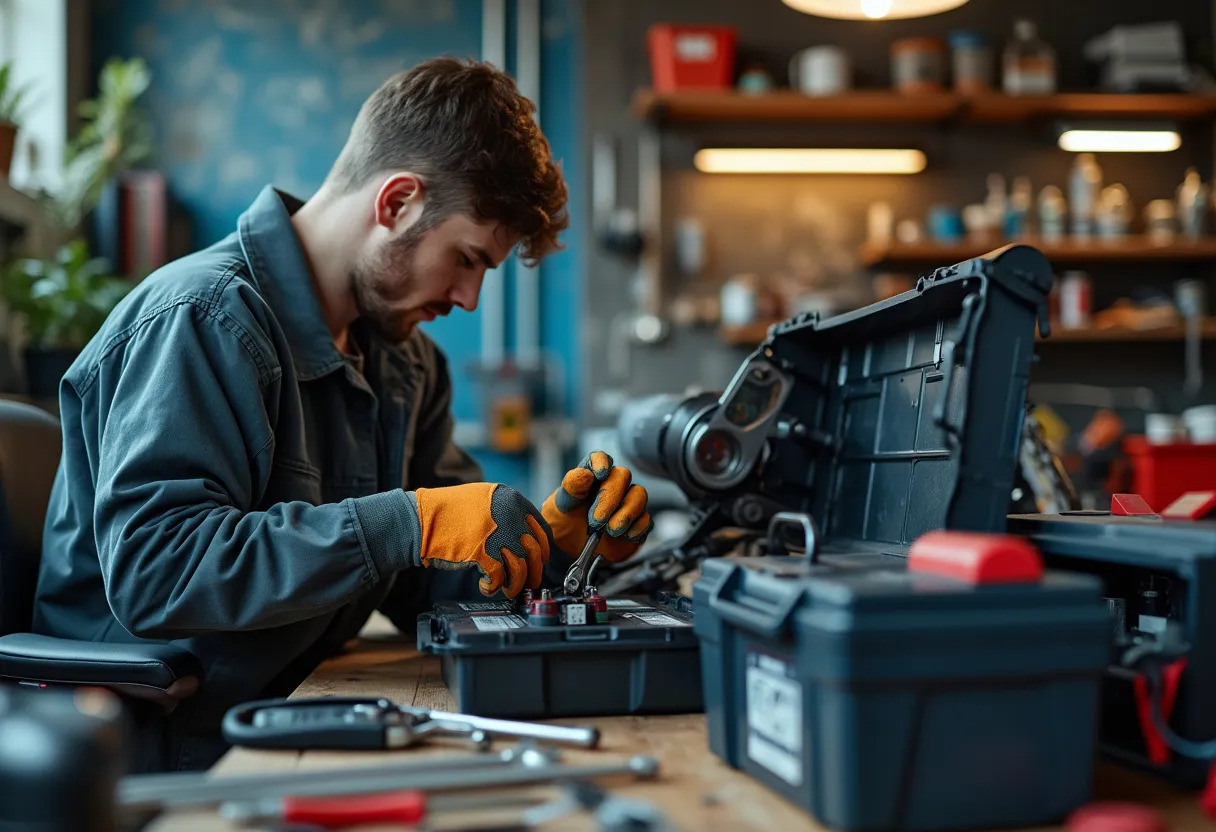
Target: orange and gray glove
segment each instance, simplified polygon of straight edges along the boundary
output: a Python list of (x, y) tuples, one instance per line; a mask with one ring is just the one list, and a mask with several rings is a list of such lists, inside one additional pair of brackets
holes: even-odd
[(552, 530), (556, 546), (572, 557), (578, 557), (592, 531), (603, 531), (595, 553), (614, 563), (626, 560), (638, 551), (654, 526), (647, 508), (647, 492), (643, 486), (632, 483), (632, 473), (628, 468), (614, 465), (611, 457), (603, 451), (593, 451), (575, 468), (567, 472), (560, 485), (543, 503), (540, 512)]
[(536, 507), (517, 490), (503, 484), (487, 483), (470, 483), (451, 487), (421, 488), (407, 494), (417, 513), (418, 530), (410, 544), (411, 560), (415, 566), (453, 570), (476, 568), (481, 574), (479, 588), (483, 595), (492, 596), (500, 590), (508, 597), (514, 598), (526, 587), (534, 589), (540, 586), (544, 568), (550, 556), (551, 538)]

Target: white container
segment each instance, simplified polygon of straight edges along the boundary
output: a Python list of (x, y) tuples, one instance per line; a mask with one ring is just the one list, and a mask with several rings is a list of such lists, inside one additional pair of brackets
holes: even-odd
[(1216, 405), (1204, 405), (1190, 408), (1183, 411), (1183, 419), (1191, 441), (1197, 443), (1216, 443)]
[(795, 54), (791, 60), (789, 69), (791, 87), (807, 95), (816, 97), (840, 94), (848, 90), (850, 86), (850, 72), (848, 56), (841, 48), (833, 46), (815, 46), (803, 50)]
[(1092, 310), (1092, 282), (1088, 274), (1082, 271), (1067, 271), (1059, 284), (1059, 321), (1063, 328), (1075, 329), (1089, 327)]
[(1177, 415), (1166, 413), (1150, 413), (1145, 416), (1145, 435), (1148, 442), (1156, 445), (1171, 444), (1184, 437), (1185, 431), (1182, 421)]
[(733, 277), (722, 285), (720, 296), (720, 306), (721, 324), (728, 326), (742, 326), (755, 322), (757, 315), (759, 277), (753, 274), (741, 274)]
[(1069, 207), (1071, 216), (1073, 237), (1086, 240), (1094, 234), (1094, 220), (1102, 185), (1102, 171), (1093, 153), (1081, 153), (1076, 157), (1069, 176)]

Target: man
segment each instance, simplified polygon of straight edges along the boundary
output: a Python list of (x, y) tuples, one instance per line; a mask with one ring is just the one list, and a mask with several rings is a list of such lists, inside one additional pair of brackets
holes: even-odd
[(568, 475), (540, 511), (513, 488), (481, 482), (477, 465), (451, 442), (450, 381), (444, 357), (416, 325), (452, 310), (474, 310), (483, 278), (516, 248), (533, 263), (554, 249), (567, 221), (565, 184), (533, 116), (533, 107), (506, 75), (485, 64), (438, 58), (388, 80), (362, 107), (343, 150), (321, 188), (306, 204), (268, 187), (244, 213), (230, 237), (151, 274), (119, 305), (64, 378), (60, 397), (64, 449), (49, 508), (34, 624), (37, 633), (97, 641), (174, 640), (195, 653), (205, 667), (201, 691), (173, 712), (174, 767), (203, 768), (224, 750), (217, 730), (224, 711), (243, 700), (289, 694), (320, 661), (356, 634), (376, 608), (406, 629), (433, 599), (477, 593), (511, 597), (562, 571), (550, 555), (576, 553), (587, 539), (589, 522), (608, 529), (600, 553), (619, 561), (636, 552), (650, 530), (645, 491), (603, 453), (593, 454)]

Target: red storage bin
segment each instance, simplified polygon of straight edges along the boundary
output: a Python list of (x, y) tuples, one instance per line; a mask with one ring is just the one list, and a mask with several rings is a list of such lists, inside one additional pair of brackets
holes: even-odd
[(1160, 512), (1178, 497), (1187, 492), (1216, 490), (1216, 443), (1199, 443), (1181, 442), (1166, 444), (1150, 444), (1144, 436), (1129, 436), (1124, 439), (1123, 446), (1132, 467), (1132, 482), (1130, 490), (1144, 498), (1154, 511)]
[(733, 83), (737, 37), (736, 28), (728, 26), (666, 24), (654, 24), (649, 28), (647, 36), (653, 88), (658, 92), (670, 92), (689, 89), (729, 89)]

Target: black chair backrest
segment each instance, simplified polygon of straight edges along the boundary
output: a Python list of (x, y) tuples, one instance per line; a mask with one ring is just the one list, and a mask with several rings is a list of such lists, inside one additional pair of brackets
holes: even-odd
[(58, 420), (46, 411), (20, 402), (0, 399), (0, 634), (28, 631), (31, 623), (34, 597), (39, 568), (44, 523), (51, 491), (61, 455), (62, 438)]

